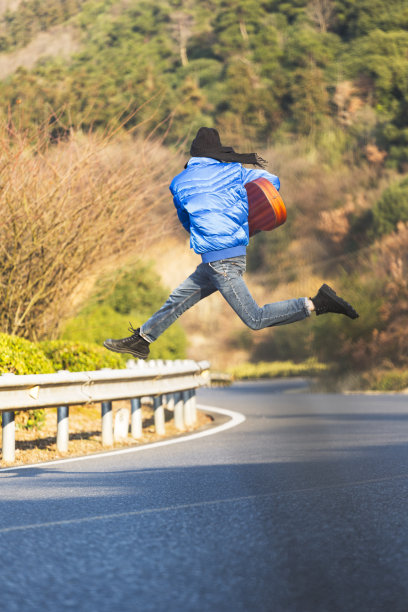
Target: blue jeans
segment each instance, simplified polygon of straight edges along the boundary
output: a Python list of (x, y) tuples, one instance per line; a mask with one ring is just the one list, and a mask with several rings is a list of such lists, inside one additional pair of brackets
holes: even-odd
[(306, 298), (293, 299), (267, 304), (261, 308), (256, 303), (250, 293), (242, 277), (246, 267), (246, 256), (242, 256), (206, 263), (201, 263), (192, 274), (173, 291), (163, 306), (147, 321), (141, 326), (140, 335), (150, 342), (155, 340), (184, 312), (202, 299), (219, 290), (224, 298), (247, 326), (253, 330), (257, 330), (268, 327), (292, 323), (310, 316)]

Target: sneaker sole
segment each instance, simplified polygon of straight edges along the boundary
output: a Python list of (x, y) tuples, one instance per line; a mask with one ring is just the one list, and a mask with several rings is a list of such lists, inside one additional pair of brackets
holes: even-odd
[(121, 349), (115, 348), (111, 346), (105, 341), (103, 344), (104, 347), (113, 352), (121, 353), (126, 354), (130, 354), (141, 359), (145, 359), (148, 357), (149, 353), (143, 353), (135, 351), (133, 351), (129, 349)]
[(359, 317), (359, 315), (353, 307), (347, 302), (336, 294), (337, 293), (326, 284), (324, 284), (320, 289), (320, 291), (332, 299), (344, 309), (344, 314), (350, 318), (355, 319)]

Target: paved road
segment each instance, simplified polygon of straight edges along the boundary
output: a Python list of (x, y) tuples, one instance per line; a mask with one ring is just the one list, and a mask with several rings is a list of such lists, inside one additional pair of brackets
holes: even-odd
[(233, 429), (195, 440), (138, 452), (20, 470), (0, 471), (0, 605), (3, 612), (93, 611), (216, 612), (408, 612), (408, 397), (315, 395), (307, 393), (299, 381), (252, 384), (238, 384), (228, 389), (203, 390), (199, 395), (200, 402), (242, 412), (247, 420)]

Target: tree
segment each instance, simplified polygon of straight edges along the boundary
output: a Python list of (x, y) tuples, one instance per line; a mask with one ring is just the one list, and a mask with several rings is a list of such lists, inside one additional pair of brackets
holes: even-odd
[(408, 32), (402, 31), (383, 32), (382, 30), (374, 30), (367, 36), (357, 40), (351, 46), (350, 52), (345, 62), (347, 67), (354, 79), (365, 79), (371, 83), (371, 103), (375, 108), (381, 124), (379, 139), (380, 146), (391, 151), (390, 159), (398, 160), (402, 163), (408, 152), (408, 58), (406, 52), (408, 45)]
[(291, 108), (293, 120), (297, 131), (304, 134), (308, 134), (321, 125), (324, 119), (329, 115), (328, 94), (322, 72), (318, 67), (312, 67), (308, 70), (297, 70), (292, 88), (293, 103)]
[(386, 2), (383, 0), (334, 0), (335, 8), (335, 17), (333, 30), (337, 33), (344, 39), (348, 41), (367, 35), (373, 30), (378, 29), (383, 31), (387, 31), (406, 28), (408, 24), (408, 9), (405, 2), (398, 0), (390, 0)]
[(320, 32), (327, 32), (330, 28), (334, 20), (335, 8), (333, 0), (311, 0), (307, 6), (307, 14), (310, 18), (317, 26)]
[(55, 145), (49, 145), (48, 132), (38, 140), (4, 123), (0, 125), (0, 143), (2, 148), (0, 210), (2, 221), (0, 228), (0, 331), (33, 339), (56, 335), (59, 325), (75, 310), (75, 294), (93, 284), (91, 278), (103, 268), (123, 259), (131, 253), (140, 252), (149, 237), (150, 225), (155, 224), (155, 237), (159, 237), (166, 223), (166, 215), (157, 216), (163, 191), (167, 200), (167, 181), (163, 184), (163, 167), (169, 168), (169, 155), (152, 142), (114, 143), (108, 133), (105, 137), (90, 134), (86, 136), (72, 132), (68, 139)]

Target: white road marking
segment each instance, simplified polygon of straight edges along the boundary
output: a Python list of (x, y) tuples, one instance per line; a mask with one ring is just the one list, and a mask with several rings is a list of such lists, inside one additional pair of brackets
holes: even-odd
[(293, 489), (289, 489), (286, 491), (272, 491), (268, 493), (209, 500), (152, 508), (148, 508), (132, 511), (91, 516), (22, 525), (17, 525), (0, 528), (0, 535), (12, 532), (45, 528), (105, 520), (109, 520), (166, 512), (183, 510), (208, 506), (266, 499), (277, 499), (300, 493), (310, 493), (321, 492), (322, 490), (345, 489), (358, 486), (365, 485), (377, 484), (389, 481), (408, 477), (407, 473), (388, 477), (351, 482), (349, 483), (338, 483), (329, 485), (315, 486)]
[(119, 513), (115, 513), (68, 519), (23, 525), (19, 525), (0, 528), (0, 534), (18, 531), (22, 531), (43, 528), (47, 528), (55, 526), (60, 526), (104, 520), (109, 520), (129, 517), (140, 516), (148, 514), (175, 511), (193, 508), (197, 508), (206, 506), (242, 502), (261, 498), (270, 497), (270, 494), (262, 494), (260, 495), (254, 495), (203, 501), (177, 505), (151, 508)]
[(243, 414), (233, 411), (216, 407), (198, 404), (196, 408), (206, 411), (230, 417), (229, 421), (221, 425), (198, 432), (179, 437), (134, 447), (115, 450), (77, 457), (63, 459), (59, 459), (40, 463), (11, 467), (0, 469), (0, 474), (4, 472), (33, 468), (33, 467), (40, 468), (44, 466), (57, 465), (81, 461), (98, 458), (99, 459), (112, 456), (144, 451), (160, 447), (183, 442), (189, 442), (204, 437), (216, 434), (234, 427), (244, 422), (246, 419)]

